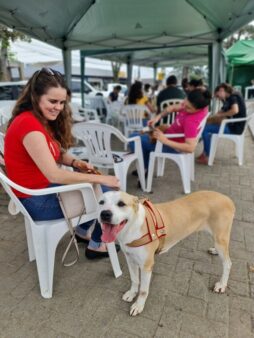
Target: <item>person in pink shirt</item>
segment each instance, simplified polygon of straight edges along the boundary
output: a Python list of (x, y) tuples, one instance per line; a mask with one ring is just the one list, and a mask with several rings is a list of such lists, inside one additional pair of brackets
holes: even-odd
[[(153, 127), (164, 117), (170, 113), (178, 111), (175, 121), (169, 126), (164, 125), (159, 128), (155, 128), (151, 138), (148, 134), (144, 134), (140, 135), (142, 145), (145, 169), (148, 170), (150, 152), (155, 151), (155, 143), (153, 140), (158, 140), (164, 144), (163, 148), (163, 152), (177, 153), (180, 152), (190, 153), (194, 152), (198, 141), (197, 137), (199, 130), (200, 124), (208, 113), (208, 109), (211, 99), (211, 95), (209, 91), (205, 89), (205, 90), (198, 89), (190, 92), (184, 102), (179, 104), (169, 106), (162, 112), (148, 122), (148, 126)], [(180, 134), (184, 134), (185, 137), (168, 139), (164, 134)], [(131, 150), (135, 146), (131, 144)]]

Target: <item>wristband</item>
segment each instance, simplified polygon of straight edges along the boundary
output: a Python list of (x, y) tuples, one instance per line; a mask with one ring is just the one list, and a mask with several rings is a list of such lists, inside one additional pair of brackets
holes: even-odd
[(74, 167), (74, 163), (76, 160), (77, 159), (73, 159), (70, 166), (73, 167)]

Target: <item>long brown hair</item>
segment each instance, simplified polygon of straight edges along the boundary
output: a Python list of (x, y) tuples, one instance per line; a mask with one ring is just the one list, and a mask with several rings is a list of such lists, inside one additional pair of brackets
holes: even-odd
[(13, 109), (11, 118), (8, 125), (9, 126), (17, 116), (26, 111), (31, 111), (36, 118), (38, 119), (60, 144), (63, 151), (65, 151), (75, 143), (71, 133), (72, 119), (72, 113), (67, 100), (63, 110), (62, 110), (55, 121), (47, 121), (40, 110), (39, 103), (41, 96), (46, 94), (50, 88), (54, 87), (56, 88), (60, 87), (66, 89), (66, 92), (69, 92), (68, 88), (65, 82), (62, 74), (50, 68), (43, 68), (40, 70), (35, 72), (26, 85), (23, 90)]

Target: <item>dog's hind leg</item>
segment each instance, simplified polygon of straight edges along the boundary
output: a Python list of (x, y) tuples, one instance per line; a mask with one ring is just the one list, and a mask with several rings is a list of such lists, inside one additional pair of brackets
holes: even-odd
[(130, 310), (130, 314), (131, 316), (135, 316), (139, 314), (143, 311), (147, 297), (148, 297), (150, 283), (152, 272), (153, 271), (146, 271), (142, 269), (141, 270), (141, 278), (140, 289), (138, 297), (135, 303), (133, 303)]
[(226, 289), (230, 272), (232, 264), (229, 255), (229, 251), (228, 247), (229, 245), (228, 241), (224, 240), (225, 241), (216, 241), (215, 246), (216, 250), (218, 253), (222, 261), (223, 267), (223, 272), (220, 281), (216, 283), (214, 287), (214, 291), (217, 293), (224, 293)]
[(139, 269), (138, 265), (129, 258), (127, 254), (125, 255), (126, 259), (129, 270), (131, 281), (131, 287), (127, 292), (126, 291), (122, 297), (123, 300), (127, 302), (132, 302), (133, 300), (136, 296), (138, 292), (139, 286)]

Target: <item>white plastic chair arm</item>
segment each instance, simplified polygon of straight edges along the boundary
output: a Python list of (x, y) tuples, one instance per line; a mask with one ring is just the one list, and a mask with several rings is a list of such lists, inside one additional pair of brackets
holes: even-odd
[(84, 188), (88, 188), (92, 190), (93, 190), (92, 184), (88, 183), (82, 183), (65, 185), (41, 189), (32, 189), (26, 188), (17, 184), (13, 182), (7, 177), (1, 173), (0, 172), (0, 177), (6, 182), (13, 188), (22, 193), (30, 195), (35, 196), (50, 194), (62, 192), (80, 190)]
[(226, 124), (230, 123), (243, 122), (248, 120), (248, 117), (244, 117), (246, 118), (240, 118), (230, 119), (226, 119), (222, 120), (218, 134), (221, 134), (219, 135), (223, 134), (226, 126)]
[(163, 134), (168, 138), (178, 138), (185, 137), (185, 135), (183, 134)]

